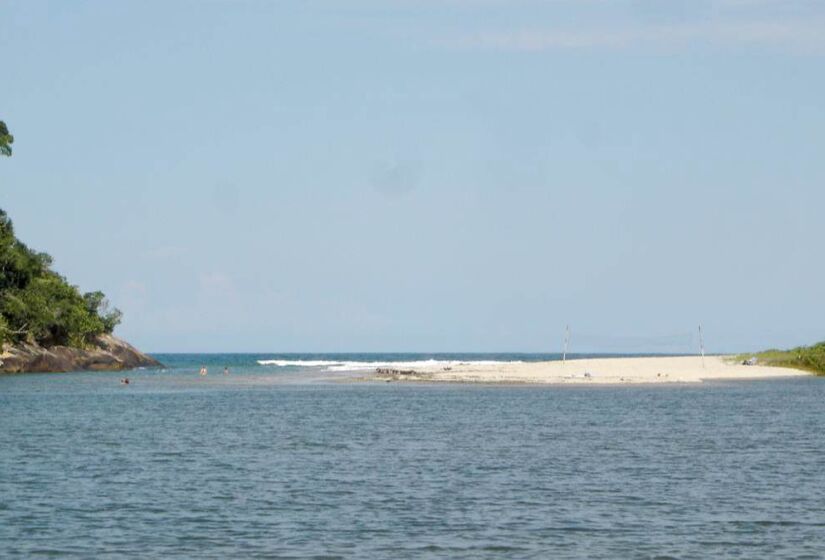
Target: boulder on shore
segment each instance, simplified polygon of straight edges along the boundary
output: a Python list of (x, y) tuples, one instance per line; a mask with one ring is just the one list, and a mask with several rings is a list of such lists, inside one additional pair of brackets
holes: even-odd
[(161, 367), (160, 362), (141, 352), (126, 342), (108, 334), (99, 336), (89, 347), (84, 349), (62, 346), (44, 347), (32, 344), (4, 345), (0, 357), (0, 373), (41, 372), (63, 372), (89, 370), (98, 371), (124, 370), (140, 367)]

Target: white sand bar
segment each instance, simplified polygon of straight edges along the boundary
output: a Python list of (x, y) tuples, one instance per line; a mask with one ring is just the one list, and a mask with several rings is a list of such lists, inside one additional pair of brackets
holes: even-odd
[(402, 381), (455, 382), (462, 383), (541, 383), (560, 384), (693, 383), (717, 379), (752, 379), (811, 375), (806, 372), (794, 369), (754, 365), (748, 366), (736, 363), (732, 357), (708, 356), (704, 360), (697, 356), (681, 357), (634, 357), (567, 360), (565, 364), (559, 361), (483, 364), (459, 364), (446, 368), (442, 366), (417, 366), (413, 372), (390, 372), (376, 373), (369, 378)]

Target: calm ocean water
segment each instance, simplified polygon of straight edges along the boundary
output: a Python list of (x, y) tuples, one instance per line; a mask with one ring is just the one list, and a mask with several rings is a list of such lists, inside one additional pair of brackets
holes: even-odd
[[(129, 372), (130, 386), (120, 385), (121, 373), (34, 374), (0, 376), (0, 558), (58, 557), (120, 558), (825, 558), (825, 378), (647, 387), (551, 387), (343, 383), (334, 363), (436, 359), (537, 359), (543, 356), (483, 355), (323, 355), (260, 355), (160, 355), (168, 369)], [(317, 365), (258, 365), (258, 360), (325, 362)], [(208, 377), (196, 375), (201, 364), (210, 368)]]

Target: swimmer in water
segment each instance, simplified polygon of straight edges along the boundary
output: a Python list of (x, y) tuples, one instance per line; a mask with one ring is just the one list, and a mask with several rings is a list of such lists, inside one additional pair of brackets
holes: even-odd
[(225, 367), (223, 371), (224, 376), (229, 374), (229, 370), (228, 367)]
[(127, 377), (121, 379), (121, 384), (128, 385), (130, 382), (129, 378)]
[(206, 367), (204, 366), (203, 365), (200, 369), (200, 372), (199, 372), (201, 376), (206, 376), (208, 372)]

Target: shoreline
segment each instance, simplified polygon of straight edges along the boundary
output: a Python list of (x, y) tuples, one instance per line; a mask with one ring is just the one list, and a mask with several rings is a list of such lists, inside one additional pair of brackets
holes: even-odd
[(676, 357), (629, 357), (572, 359), (565, 362), (557, 361), (486, 364), (460, 364), (449, 367), (435, 366), (421, 366), (411, 369), (378, 368), (366, 375), (359, 376), (354, 380), (393, 382), (507, 384), (562, 385), (622, 385), (696, 383), (719, 380), (753, 380), (802, 376), (812, 376), (810, 372), (790, 368), (755, 365), (743, 365), (734, 361), (734, 356), (706, 356), (703, 364), (700, 356), (680, 356)]

